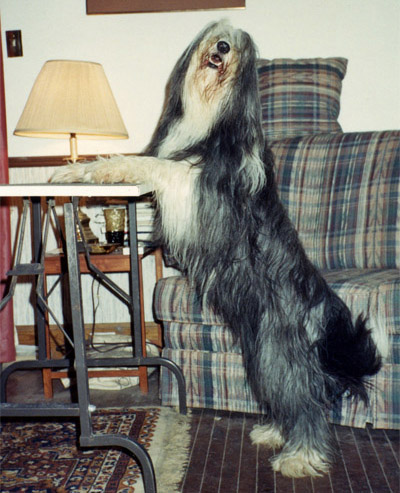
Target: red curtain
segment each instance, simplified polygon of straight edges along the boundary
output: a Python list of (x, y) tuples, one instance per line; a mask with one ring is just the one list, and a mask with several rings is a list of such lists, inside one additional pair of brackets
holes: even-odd
[[(3, 298), (6, 287), (7, 278), (6, 273), (10, 268), (12, 259), (10, 221), (10, 214), (8, 206), (3, 199), (0, 199), (0, 232), (1, 236), (0, 253), (0, 299)], [(6, 124), (5, 94), (1, 35), (0, 37), (0, 184), (9, 183), (8, 166), (7, 131)], [(15, 349), (13, 327), (14, 327), (13, 316), (12, 301), (10, 301), (3, 309), (0, 313), (0, 363), (7, 362), (15, 360)]]

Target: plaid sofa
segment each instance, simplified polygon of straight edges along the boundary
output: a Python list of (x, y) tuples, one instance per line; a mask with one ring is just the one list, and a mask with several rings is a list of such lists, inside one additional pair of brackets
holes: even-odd
[[(362, 427), (368, 422), (377, 428), (400, 428), (400, 154), (400, 131), (342, 133), (336, 122), (332, 129), (324, 127), (324, 133), (310, 133), (297, 128), (299, 135), (283, 138), (281, 118), (277, 117), (277, 131), (280, 136), (269, 135), (276, 162), (276, 177), (281, 198), (310, 258), (321, 271), (329, 284), (347, 304), (356, 317), (360, 312), (367, 316), (380, 350), (384, 357), (384, 364), (380, 372), (370, 380), (373, 385), (369, 389), (370, 405), (367, 409), (362, 403), (343, 397), (331, 411), (331, 421), (339, 424)], [(246, 380), (240, 347), (234, 343), (229, 329), (215, 312), (204, 307), (184, 277), (169, 277), (159, 281), (156, 286), (154, 300), (155, 315), (164, 325), (164, 343), (163, 356), (175, 361), (185, 374), (188, 406), (256, 413), (260, 411)], [(176, 382), (169, 372), (163, 370), (161, 376), (161, 395), (163, 405), (178, 405), (178, 396)], [(263, 99), (263, 85), (260, 83), (260, 92)], [(296, 62), (296, 67), (305, 68)]]

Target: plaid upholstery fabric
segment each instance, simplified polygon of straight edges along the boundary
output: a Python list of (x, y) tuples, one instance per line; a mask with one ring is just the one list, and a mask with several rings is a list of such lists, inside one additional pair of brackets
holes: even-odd
[(272, 145), (276, 166), (276, 176), (281, 198), (310, 258), (318, 268), (326, 269), (355, 268), (367, 269), (400, 267), (400, 131), (373, 132), (320, 135), (282, 140)]
[(340, 100), (342, 81), (346, 73), (347, 65), (347, 60), (343, 58), (316, 58), (314, 59), (278, 59), (270, 60), (260, 59), (258, 63), (259, 86), (265, 135), (268, 141), (274, 141), (282, 138), (329, 132), (341, 132), (341, 127), (337, 121), (340, 109)]
[[(182, 370), (186, 381), (187, 399), (187, 406), (195, 408), (204, 408), (254, 413), (260, 413), (259, 407), (248, 385), (240, 355), (233, 353), (212, 353), (203, 351), (183, 350), (164, 348), (163, 356), (177, 363)], [(372, 384), (368, 390), (370, 404), (367, 408), (362, 402), (343, 396), (331, 411), (329, 417), (331, 422), (345, 426), (364, 427), (368, 423), (372, 424), (374, 428), (395, 429), (400, 429), (400, 400), (399, 396), (400, 378), (400, 364), (392, 365), (387, 364), (383, 366), (380, 372), (368, 381)], [(179, 402), (176, 380), (167, 369), (161, 368), (161, 393), (162, 405), (169, 406), (177, 406)]]
[[(211, 325), (203, 323), (181, 322), (175, 322), (163, 320), (164, 334), (164, 339), (165, 347), (194, 350), (195, 351), (224, 352), (237, 353), (241, 354), (241, 348), (239, 344), (234, 342), (231, 331), (227, 329), (227, 325)], [(204, 312), (206, 317), (208, 312)]]
[[(209, 308), (202, 307), (202, 302), (196, 294), (194, 289), (188, 282), (187, 277), (170, 277), (162, 280), (156, 285), (154, 299), (154, 310), (157, 317), (161, 320), (177, 322), (184, 322), (217, 325), (225, 324), (221, 318), (217, 315)], [(203, 318), (203, 313), (206, 314), (206, 319)]]
[(400, 429), (400, 398), (399, 394), (400, 384), (400, 364), (387, 364), (382, 367), (379, 373), (368, 380), (372, 387), (368, 390), (369, 402), (368, 408), (361, 401), (357, 401), (343, 397), (336, 404), (330, 414), (330, 418), (331, 422), (347, 426), (364, 427), (367, 423), (371, 423), (375, 428), (394, 429)]
[(400, 271), (396, 269), (378, 270), (362, 270), (354, 269), (323, 271), (322, 274), (332, 288), (345, 302), (354, 316), (362, 314), (368, 318), (368, 325), (372, 330), (381, 353), (388, 362), (399, 363), (400, 351)]
[[(230, 353), (172, 349), (164, 347), (162, 355), (167, 358), (177, 363), (183, 372), (185, 378), (187, 397), (187, 406), (194, 407), (236, 411), (241, 412), (260, 413), (259, 407), (247, 382), (243, 365), (242, 355), (235, 353)], [(161, 368), (161, 393), (162, 405), (176, 406), (178, 402), (178, 390), (175, 379), (168, 370)]]

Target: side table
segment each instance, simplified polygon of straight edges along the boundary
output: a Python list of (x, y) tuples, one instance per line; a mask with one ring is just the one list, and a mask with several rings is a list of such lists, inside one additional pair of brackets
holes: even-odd
[[(145, 256), (149, 255), (153, 255), (155, 260), (155, 273), (156, 281), (161, 279), (163, 270), (162, 261), (162, 253), (160, 248), (154, 249), (147, 252), (140, 246), (138, 255), (139, 281), (139, 289), (141, 317), (142, 353), (146, 357), (146, 330), (144, 312), (143, 274), (142, 261)], [(130, 255), (121, 253), (112, 252), (108, 254), (97, 254), (91, 256), (91, 260), (96, 267), (104, 273), (130, 273)], [(141, 392), (148, 393), (148, 374), (146, 366), (140, 366), (136, 369), (112, 369), (89, 371), (88, 377), (114, 377), (135, 376), (139, 377), (139, 385)], [(67, 269), (65, 256), (63, 254), (46, 252), (44, 260), (44, 295), (47, 299), (47, 275), (62, 275)], [(68, 377), (68, 371), (55, 371), (50, 368), (44, 368), (42, 371), (43, 376), (44, 396), (50, 399), (53, 397), (53, 391), (52, 380), (59, 379)], [(46, 319), (45, 333), (46, 337), (46, 357), (51, 359), (49, 319), (47, 311), (45, 315)], [(79, 254), (80, 274), (90, 274), (90, 270), (88, 267), (84, 254)], [(157, 324), (157, 336), (149, 341), (153, 343), (159, 348), (162, 348), (162, 329), (160, 324)]]
[[(138, 462), (142, 470), (145, 493), (156, 493), (156, 483), (153, 465), (149, 455), (142, 445), (127, 436), (111, 434), (96, 434), (93, 430), (91, 417), (94, 407), (90, 403), (88, 379), (88, 368), (154, 366), (163, 366), (173, 373), (177, 379), (179, 391), (180, 413), (187, 414), (186, 402), (185, 381), (181, 370), (174, 362), (162, 357), (147, 357), (143, 355), (139, 285), (139, 271), (137, 242), (136, 199), (152, 190), (144, 184), (135, 185), (123, 184), (111, 185), (63, 184), (55, 185), (46, 183), (23, 185), (0, 185), (0, 197), (24, 197), (23, 217), (21, 218), (14, 266), (8, 274), (11, 278), (9, 291), (0, 303), (0, 311), (14, 294), (17, 277), (21, 275), (32, 275), (36, 280), (36, 311), (39, 345), (38, 360), (14, 362), (1, 373), (1, 394), (0, 413), (2, 417), (61, 417), (74, 416), (79, 418), (80, 430), (79, 442), (82, 447), (117, 447), (132, 454)], [(87, 255), (88, 267), (106, 284), (129, 305), (134, 331), (133, 357), (113, 358), (96, 358), (90, 359), (86, 358), (80, 275), (80, 265), (77, 241), (76, 226), (79, 222), (77, 209), (79, 196), (98, 197), (128, 197), (129, 242), (130, 246), (130, 294), (126, 293), (93, 265)], [(44, 258), (45, 246), (42, 235), (41, 197), (46, 197), (49, 205), (55, 196), (72, 197), (71, 201), (64, 204), (65, 234), (65, 255), (67, 259), (73, 339), (70, 341), (74, 348), (74, 361), (67, 359), (56, 360), (47, 358), (45, 348), (45, 323), (44, 312), (48, 307), (43, 295)], [(15, 370), (44, 368), (58, 369), (69, 368), (75, 370), (77, 383), (77, 403), (69, 404), (46, 403), (34, 404), (11, 404), (6, 402), (6, 385), (8, 377)], [(32, 206), (33, 260), (30, 264), (20, 263), (27, 215), (30, 205)], [(44, 238), (46, 239), (49, 226), (48, 219), (45, 224)]]

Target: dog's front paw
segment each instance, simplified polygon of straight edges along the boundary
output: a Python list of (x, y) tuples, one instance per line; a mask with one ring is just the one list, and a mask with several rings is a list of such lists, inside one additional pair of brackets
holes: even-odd
[(136, 158), (120, 156), (114, 156), (109, 158), (104, 158), (100, 157), (94, 161), (89, 162), (72, 164), (59, 168), (52, 176), (49, 181), (53, 182), (66, 183), (78, 182), (106, 184), (119, 183), (135, 183), (143, 181), (143, 177), (135, 164), (135, 161), (141, 162), (140, 158)]
[(48, 182), (55, 183), (73, 183), (87, 181), (85, 178), (86, 172), (86, 168), (85, 164), (81, 163), (75, 163), (73, 164), (66, 165), (57, 169), (50, 178)]
[(272, 424), (260, 425), (254, 425), (253, 429), (250, 433), (250, 437), (253, 445), (263, 445), (270, 448), (280, 448), (284, 445), (285, 441), (279, 429), (271, 423)]

